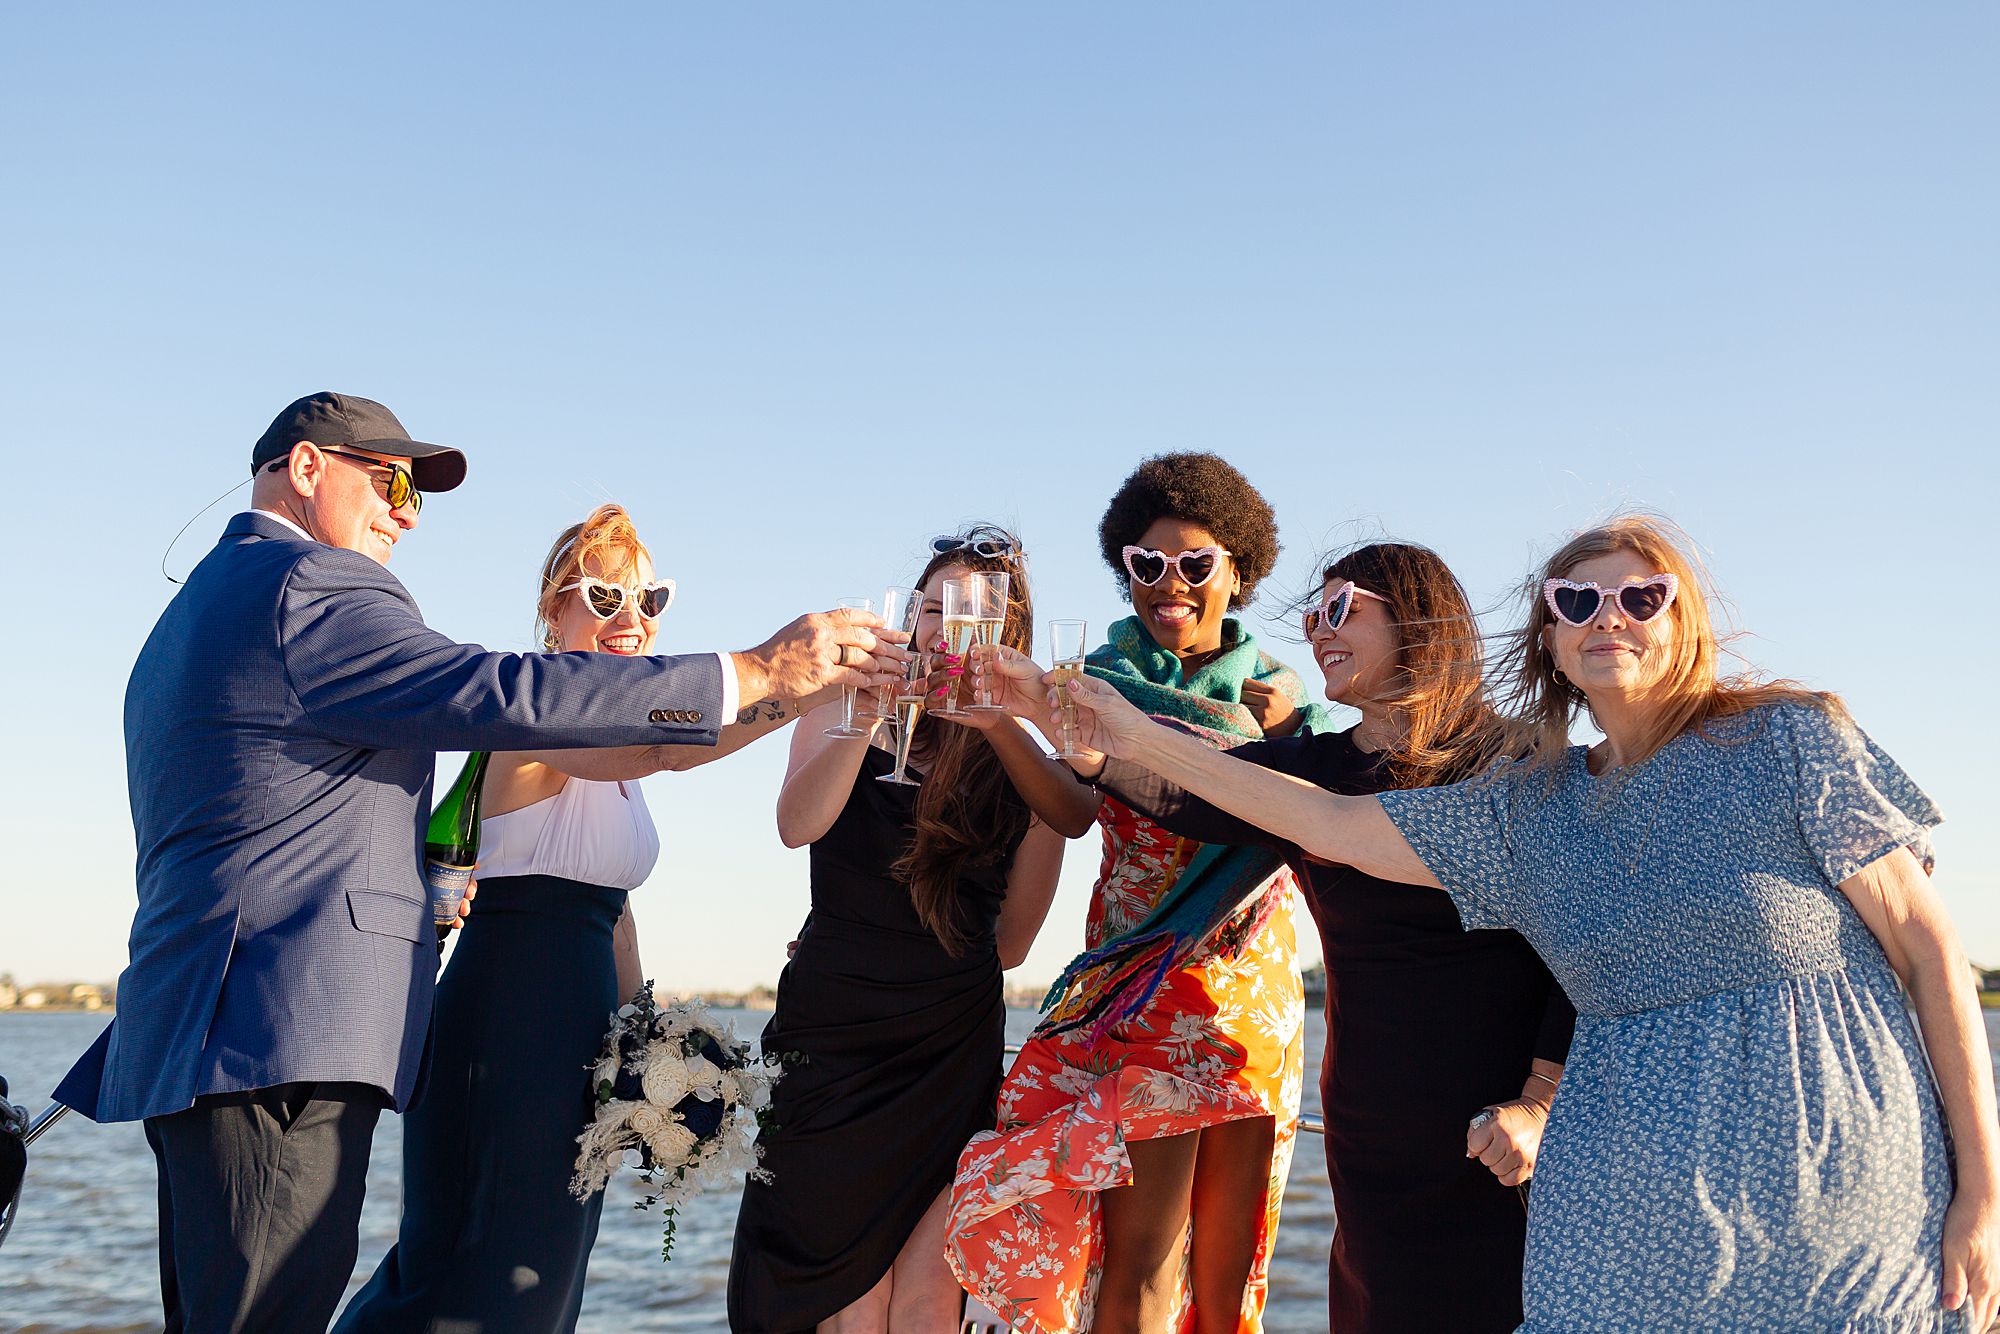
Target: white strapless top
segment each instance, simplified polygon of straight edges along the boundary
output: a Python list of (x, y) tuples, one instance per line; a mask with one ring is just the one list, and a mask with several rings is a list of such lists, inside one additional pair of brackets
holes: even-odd
[(478, 874), (482, 878), (534, 874), (550, 875), (623, 890), (636, 889), (653, 870), (661, 845), (637, 782), (602, 782), (569, 777), (555, 796), (520, 809), (483, 819)]

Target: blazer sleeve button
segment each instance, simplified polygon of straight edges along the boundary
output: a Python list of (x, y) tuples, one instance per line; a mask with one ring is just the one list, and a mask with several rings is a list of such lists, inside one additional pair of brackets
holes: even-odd
[(655, 723), (664, 723), (670, 720), (668, 711), (661, 709), (653, 709), (649, 715), (649, 720)]

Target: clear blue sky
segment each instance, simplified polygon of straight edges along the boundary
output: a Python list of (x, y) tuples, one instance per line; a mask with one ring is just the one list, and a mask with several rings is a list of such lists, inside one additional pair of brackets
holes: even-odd
[[(1121, 610), (1093, 542), (1104, 499), (1139, 456), (1178, 447), (1220, 450), (1272, 495), (1287, 547), (1275, 584), (1299, 585), (1322, 545), (1381, 532), (1436, 545), (1504, 625), (1509, 591), (1560, 535), (1627, 503), (1665, 510), (1702, 540), (1758, 665), (1835, 690), (1947, 808), (1938, 882), (1976, 955), (2000, 964), (1992, 538), (2000, 415), (1999, 11), (1989, 5), (1104, 4), (692, 6), (15, 6), (0, 55), (0, 337), (16, 640), (6, 662), (0, 968), (26, 978), (116, 974), (133, 897), (118, 710), (132, 658), (170, 592), (158, 562), (176, 527), (245, 470), (250, 443), (283, 402), (324, 387), (383, 399), (416, 434), (469, 452), (469, 484), (434, 501), (393, 563), (436, 627), (496, 647), (527, 648), (536, 562), (555, 532), (602, 498), (626, 501), (683, 593), (663, 632), (673, 649), (748, 646), (791, 615), (911, 574), (926, 538), (970, 518), (1016, 523), (1030, 543), (1041, 613), (1107, 622)], [(772, 981), (807, 900), (804, 857), (777, 846), (770, 813), (784, 757), (780, 740), (703, 771), (648, 780), (666, 854), (637, 901), (648, 969), (670, 987)], [(1023, 977), (1048, 978), (1077, 945), (1095, 842), (1074, 843), (1063, 892)], [(172, 564), (183, 571), (219, 532), (230, 505), (199, 519)]]

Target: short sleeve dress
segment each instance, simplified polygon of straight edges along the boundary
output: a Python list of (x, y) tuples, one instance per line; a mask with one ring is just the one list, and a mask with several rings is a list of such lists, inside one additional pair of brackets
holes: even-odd
[(1580, 1014), (1538, 1166), (1526, 1251), (1523, 1331), (1733, 1330), (1962, 1331), (1964, 1317), (1941, 1309), (1941, 1222), (1952, 1192), (1948, 1142), (1928, 1067), (1896, 977), (1874, 937), (1836, 886), (1867, 864), (1907, 845), (1929, 866), (1928, 832), (1940, 813), (1900, 768), (1857, 728), (1814, 707), (1779, 704), (1681, 735), (1645, 762), (1602, 779), (1587, 772), (1584, 747), (1572, 748), (1555, 776), (1520, 763), (1468, 784), (1381, 794), (1382, 807), (1451, 895), (1467, 928), (1514, 927), (1537, 948)]

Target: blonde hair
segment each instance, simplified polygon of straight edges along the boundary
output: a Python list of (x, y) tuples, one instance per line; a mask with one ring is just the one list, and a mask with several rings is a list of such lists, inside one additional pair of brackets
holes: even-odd
[(610, 581), (637, 574), (642, 559), (650, 565), (651, 554), (639, 538), (628, 512), (621, 505), (606, 503), (591, 512), (583, 521), (562, 531), (543, 562), (536, 612), (536, 635), (544, 651), (559, 652), (560, 642), (555, 626), (564, 589), (585, 573)]
[(1667, 615), (1672, 633), (1666, 672), (1649, 689), (1650, 718), (1624, 759), (1627, 767), (1644, 761), (1681, 733), (1777, 703), (1804, 704), (1841, 717), (1846, 710), (1834, 694), (1809, 690), (1795, 681), (1768, 679), (1752, 671), (1722, 675), (1718, 668), (1724, 648), (1710, 616), (1707, 574), (1683, 531), (1664, 518), (1637, 513), (1618, 516), (1577, 534), (1556, 550), (1524, 590), (1530, 604), (1525, 625), (1508, 638), (1501, 660), (1501, 691), (1507, 711), (1522, 729), (1521, 748), (1538, 763), (1552, 766), (1568, 751), (1570, 725), (1590, 707), (1585, 694), (1559, 671), (1547, 637), (1555, 621), (1542, 592), (1547, 579), (1567, 577), (1585, 561), (1620, 552), (1635, 554), (1657, 572), (1675, 574), (1679, 588)]

